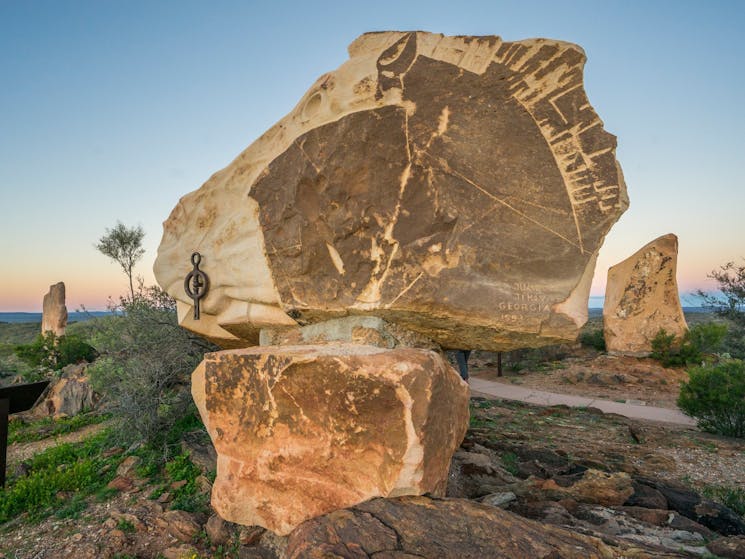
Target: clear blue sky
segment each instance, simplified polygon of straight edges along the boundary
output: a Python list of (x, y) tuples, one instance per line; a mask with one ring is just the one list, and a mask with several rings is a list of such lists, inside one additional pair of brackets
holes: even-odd
[(682, 291), (705, 286), (705, 274), (722, 263), (745, 256), (745, 142), (742, 135), (745, 125), (745, 2), (626, 1), (564, 2), (377, 2), (69, 1), (0, 0), (0, 261), (0, 311), (37, 310), (50, 283), (67, 283), (68, 307), (103, 308), (107, 296), (123, 293), (127, 286), (122, 272), (94, 249), (92, 243), (117, 221), (145, 227), (147, 252), (136, 272), (153, 282), (151, 268), (162, 231), (161, 224), (181, 195), (198, 187), (292, 108), (317, 77), (345, 61), (347, 44), (366, 30), (418, 29), (449, 34), (497, 34), (507, 40), (546, 37), (576, 42), (588, 53), (585, 78), (589, 99), (620, 144), (617, 154), (625, 173), (632, 206), (609, 234), (599, 262), (593, 294), (602, 294), (606, 269), (658, 236), (672, 231), (680, 236), (679, 279)]

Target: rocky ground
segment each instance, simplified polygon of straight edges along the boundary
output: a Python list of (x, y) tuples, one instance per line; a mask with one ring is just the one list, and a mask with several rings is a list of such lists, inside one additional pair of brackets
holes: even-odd
[[(447, 500), (427, 497), (378, 500), (309, 521), (285, 539), (257, 528), (233, 526), (214, 516), (206, 503), (214, 468), (214, 453), (200, 436), (187, 437), (182, 451), (191, 458), (180, 476), (173, 468), (163, 475), (144, 468), (135, 449), (109, 448), (95, 462), (109, 489), (77, 500), (74, 491), (60, 492), (57, 502), (78, 505), (31, 515), (23, 513), (0, 526), (0, 558), (172, 558), (191, 557), (291, 558), (330, 557), (347, 558), (480, 557), (745, 557), (745, 441), (710, 435), (693, 429), (633, 420), (592, 409), (546, 408), (513, 402), (472, 398), (471, 427), (452, 464)], [(544, 360), (542, 365), (506, 368), (502, 380), (548, 390), (672, 406), (683, 374), (661, 367), (652, 361), (610, 357), (576, 348), (559, 360)], [(94, 434), (106, 426), (97, 423), (69, 433), (10, 445), (10, 487), (32, 474), (28, 466), (30, 455)], [(495, 377), (492, 355), (474, 355), (474, 374)], [(185, 488), (191, 488), (189, 501), (179, 497)]]

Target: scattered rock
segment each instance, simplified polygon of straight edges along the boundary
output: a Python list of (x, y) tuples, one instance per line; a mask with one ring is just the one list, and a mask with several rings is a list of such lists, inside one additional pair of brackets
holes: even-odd
[(205, 494), (209, 494), (212, 489), (212, 482), (204, 475), (201, 474), (195, 478), (195, 484), (199, 492)]
[(609, 269), (603, 313), (603, 323), (606, 346), (609, 352), (633, 355), (648, 355), (652, 349), (651, 343), (661, 328), (680, 339), (688, 329), (680, 304), (676, 276), (678, 241), (676, 235), (670, 234), (658, 238), (643, 247), (633, 255)]
[(203, 473), (214, 472), (216, 469), (217, 455), (213, 445), (208, 441), (205, 443), (187, 437), (181, 444), (182, 450), (188, 455), (190, 459)]
[(616, 508), (616, 510), (636, 519), (654, 526), (662, 526), (666, 525), (673, 514), (669, 510), (661, 509), (646, 508), (639, 506), (622, 506)]
[(669, 508), (696, 522), (705, 526), (710, 529), (723, 535), (745, 535), (745, 521), (733, 511), (725, 506), (702, 497), (697, 493), (682, 485), (670, 482), (664, 482), (647, 478), (639, 478), (639, 481), (658, 490), (666, 498)]
[(217, 515), (213, 513), (208, 520), (205, 526), (205, 530), (210, 541), (213, 545), (221, 545), (225, 544), (230, 540), (232, 535), (228, 523)]
[(719, 557), (727, 559), (741, 559), (745, 558), (745, 536), (733, 536), (718, 539), (712, 542), (707, 545), (709, 551)]
[(239, 531), (239, 541), (241, 545), (248, 546), (253, 545), (258, 542), (266, 530), (262, 527), (258, 526), (242, 526)]
[(118, 476), (132, 477), (136, 468), (141, 464), (142, 460), (139, 456), (132, 455), (125, 458), (120, 464), (117, 468), (116, 472)]
[(633, 493), (624, 504), (630, 506), (643, 507), (651, 509), (667, 509), (668, 505), (667, 500), (662, 493), (651, 487), (634, 479), (632, 482)]
[(607, 473), (592, 469), (588, 469), (579, 480), (568, 488), (569, 495), (578, 501), (588, 503), (594, 503), (606, 506), (621, 505), (633, 494), (632, 481), (628, 474), (621, 472)]
[(117, 476), (107, 484), (107, 488), (112, 489), (118, 490), (123, 492), (127, 492), (133, 489), (134, 485), (133, 480), (127, 477)]
[(286, 552), (288, 543), (288, 538), (266, 530), (261, 536), (259, 540), (258, 545), (261, 549), (267, 551), (271, 559), (284, 559), (288, 556)]
[(490, 506), (506, 508), (504, 507), (518, 498), (513, 492), (503, 492), (501, 493), (494, 493), (487, 495), (481, 499), (482, 503)]
[(179, 510), (166, 511), (162, 516), (163, 526), (174, 538), (183, 542), (190, 542), (199, 532), (201, 528), (194, 515), (185, 511)]

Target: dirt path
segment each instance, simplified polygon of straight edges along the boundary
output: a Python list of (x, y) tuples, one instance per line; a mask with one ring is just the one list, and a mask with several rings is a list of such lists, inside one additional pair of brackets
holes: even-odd
[(107, 423), (94, 424), (86, 426), (76, 431), (53, 437), (46, 438), (41, 440), (24, 443), (14, 443), (8, 447), (7, 462), (9, 472), (16, 465), (49, 448), (55, 446), (65, 443), (71, 443), (78, 442), (100, 431), (106, 427)]
[(544, 406), (565, 405), (572, 407), (595, 407), (606, 413), (613, 413), (631, 418), (670, 423), (687, 426), (694, 426), (696, 421), (677, 410), (673, 409), (616, 402), (601, 399), (548, 392), (505, 383), (486, 380), (481, 378), (472, 377), (469, 381), (472, 391), (492, 397), (525, 402)]

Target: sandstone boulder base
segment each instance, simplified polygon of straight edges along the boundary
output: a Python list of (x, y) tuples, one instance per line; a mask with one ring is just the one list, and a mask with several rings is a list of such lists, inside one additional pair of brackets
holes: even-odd
[(65, 334), (68, 315), (65, 303), (65, 286), (64, 282), (59, 282), (51, 286), (48, 293), (44, 295), (43, 302), (42, 329), (42, 333), (51, 332), (58, 337)]
[[(375, 316), (416, 332), (445, 347), (502, 350), (573, 340), (587, 317), (587, 301), (598, 250), (611, 226), (629, 205), (624, 180), (615, 158), (616, 143), (588, 102), (583, 86), (584, 51), (576, 45), (543, 38), (508, 43), (495, 36), (453, 37), (421, 32), (365, 33), (351, 44), (347, 63), (320, 77), (288, 115), (196, 191), (182, 198), (167, 220), (154, 269), (159, 284), (178, 301), (181, 324), (227, 347), (257, 344), (259, 331), (328, 320), (349, 314)], [(202, 319), (195, 321), (183, 285), (195, 249), (202, 254), (202, 268), (210, 275), (211, 290), (201, 302)]]
[(417, 349), (385, 349), (349, 344), (331, 344), (323, 346), (260, 347), (209, 353), (192, 375), (192, 393), (218, 454), (217, 474), (212, 493), (212, 506), (224, 519), (246, 525), (260, 525), (283, 536), (307, 519), (375, 497), (430, 493), (443, 494), (446, 487), (450, 458), (464, 437), (468, 421), (468, 387), (437, 352)]
[(645, 355), (652, 351), (651, 342), (661, 328), (679, 338), (687, 332), (687, 325), (681, 308), (676, 277), (678, 239), (673, 233), (658, 238), (646, 245), (630, 257), (609, 269), (603, 311), (604, 335), (608, 352), (636, 355)]
[(587, 559), (636, 558), (676, 558), (682, 555), (642, 544), (622, 542), (609, 537), (603, 539), (582, 534), (578, 531), (533, 521), (494, 507), (459, 499), (432, 499), (425, 497), (402, 497), (397, 499), (375, 499), (347, 510), (337, 511), (304, 523), (290, 535), (286, 552), (287, 559), (371, 559), (375, 558), (406, 559), (420, 558), (457, 559), (578, 558)]

